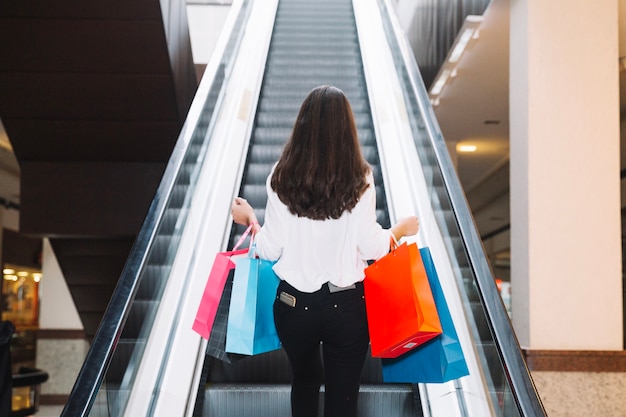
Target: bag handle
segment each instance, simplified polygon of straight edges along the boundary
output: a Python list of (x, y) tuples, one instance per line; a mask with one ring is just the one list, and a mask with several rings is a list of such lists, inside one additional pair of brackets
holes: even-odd
[(390, 235), (390, 251), (392, 251), (396, 250), (399, 246), (398, 240), (396, 238), (393, 232), (391, 232)]
[[(244, 232), (237, 242), (233, 248), (233, 251), (238, 249), (239, 247), (244, 241), (252, 229), (252, 228), (256, 223), (251, 223)], [(254, 235), (252, 233), (250, 243), (250, 247), (252, 247), (253, 243)]]

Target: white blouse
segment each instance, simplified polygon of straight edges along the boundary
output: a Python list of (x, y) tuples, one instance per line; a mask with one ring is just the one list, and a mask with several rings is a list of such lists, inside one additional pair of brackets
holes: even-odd
[(328, 282), (340, 287), (349, 286), (364, 279), (364, 269), (367, 265), (367, 260), (379, 259), (389, 252), (391, 232), (377, 223), (376, 214), (376, 193), (372, 173), (367, 176), (368, 187), (355, 207), (349, 212), (345, 211), (339, 219), (315, 220), (293, 215), (272, 189), (270, 184), (272, 173), (268, 177), (266, 183), (268, 198), (265, 214), (264, 224), (255, 237), (257, 253), (260, 258), (275, 261), (274, 270), (278, 276), (300, 291), (305, 292), (315, 292)]

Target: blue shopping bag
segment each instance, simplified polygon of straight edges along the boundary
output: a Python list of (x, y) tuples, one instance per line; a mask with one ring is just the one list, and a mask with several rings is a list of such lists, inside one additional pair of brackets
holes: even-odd
[(255, 258), (254, 244), (246, 257), (241, 257), (235, 260), (236, 265), (229, 311), (226, 338), (226, 352), (248, 355), (255, 355), (279, 349), (281, 346), (274, 323), (273, 306), (279, 282), (279, 278), (272, 269), (275, 262)]
[(469, 375), (467, 364), (439, 280), (430, 252), (428, 248), (421, 248), (420, 252), (432, 291), (443, 330), (442, 334), (411, 351), (396, 358), (390, 359), (382, 359), (382, 365), (383, 381), (391, 383), (441, 383)]

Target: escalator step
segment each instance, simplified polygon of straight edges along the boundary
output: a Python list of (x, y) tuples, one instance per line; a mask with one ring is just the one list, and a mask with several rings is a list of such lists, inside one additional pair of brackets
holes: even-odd
[[(206, 393), (203, 417), (286, 417), (291, 416), (290, 403), (290, 385), (257, 385), (213, 384)], [(406, 417), (414, 417), (419, 414), (415, 409), (415, 404), (412, 387), (408, 385), (384, 384), (386, 385), (361, 385), (359, 397), (359, 417), (379, 417), (383, 416)], [(323, 409), (323, 395), (320, 393), (320, 416)], [(325, 391), (323, 386), (321, 392)]]
[[(279, 3), (253, 130), (240, 193), (253, 206), (260, 223), (264, 221), (264, 209), (267, 199), (265, 182), (290, 135), (303, 100), (314, 87), (327, 84), (334, 85), (344, 92), (351, 104), (364, 157), (372, 167), (376, 185), (377, 219), (385, 227), (390, 227), (380, 164), (361, 59), (351, 0), (281, 0)], [(208, 382), (204, 404), (204, 416), (234, 417), (259, 416), (277, 417), (290, 415), (289, 402), (290, 394), (288, 361), (282, 350), (270, 354), (254, 356), (227, 366), (213, 361), (209, 363), (206, 377)], [(398, 385), (382, 384), (381, 360), (369, 357), (365, 364), (359, 401), (361, 416), (419, 416), (415, 409), (414, 391), (410, 385)], [(245, 228), (237, 225), (232, 231), (230, 248), (238, 240)]]

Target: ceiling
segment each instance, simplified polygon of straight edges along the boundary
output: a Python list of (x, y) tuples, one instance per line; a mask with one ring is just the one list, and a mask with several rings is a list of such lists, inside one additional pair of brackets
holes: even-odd
[[(467, 193), (476, 187), (498, 167), (508, 161), (509, 151), (508, 137), (509, 133), (508, 78), (509, 21), (508, 0), (493, 0), (486, 10), (482, 18), (470, 16), (461, 28), (455, 42), (450, 49), (449, 58), (459, 50), (464, 50), (458, 61), (452, 64), (446, 59), (430, 89), (434, 110), (445, 137), (453, 151), (456, 143), (471, 143), (477, 146), (476, 152), (467, 153), (453, 152), (456, 156), (457, 169)], [(449, 72), (446, 84), (434, 95), (438, 78)], [(464, 49), (460, 40), (466, 32), (470, 37)]]
[[(436, 78), (431, 88), (431, 100), (442, 132), (457, 166), (458, 173), (483, 241), (494, 239), (491, 244), (485, 244), (493, 258), (500, 252), (508, 254), (510, 218), (509, 213), (509, 95), (509, 0), (492, 0), (482, 16), (467, 18), (450, 50), (449, 57), (454, 53), (455, 46), (459, 44), (465, 29), (472, 34), (456, 64), (444, 63), (437, 76), (448, 74), (445, 85), (438, 94), (432, 94), (437, 82)], [(626, 0), (619, 0), (620, 42), (620, 97), (622, 121), (626, 114), (626, 27)], [(471, 142), (477, 146), (476, 151), (471, 153), (455, 152), (456, 143)], [(622, 147), (622, 172), (625, 167), (624, 147)], [(622, 123), (622, 138), (625, 130)], [(622, 191), (626, 190), (622, 180)]]
[[(508, 251), (509, 207), (509, 175), (508, 168), (509, 154), (508, 55), (509, 45), (509, 0), (493, 0), (481, 16), (468, 16), (460, 30), (455, 41), (430, 90), (431, 101), (440, 126), (475, 218), (481, 236), (485, 239), (500, 234), (507, 235), (491, 250), (495, 252)], [(477, 146), (474, 152), (457, 152), (456, 147), (463, 144), (471, 144)], [(458, 60), (451, 57), (463, 51)], [(446, 80), (444, 86), (439, 80)]]

